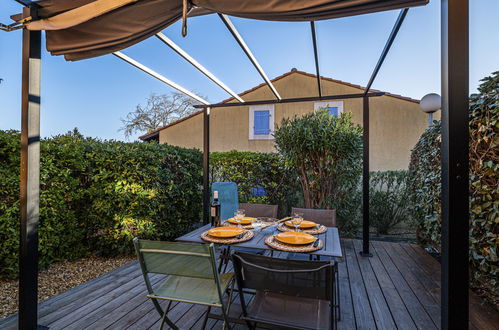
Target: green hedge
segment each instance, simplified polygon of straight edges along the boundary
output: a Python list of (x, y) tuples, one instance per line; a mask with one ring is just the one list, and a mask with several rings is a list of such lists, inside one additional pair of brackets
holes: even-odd
[[(479, 89), (479, 94), (471, 95), (469, 116), (470, 142), (469, 148), (470, 164), (470, 247), (471, 283), (476, 290), (491, 301), (497, 307), (499, 303), (499, 289), (497, 279), (498, 269), (497, 247), (499, 235), (498, 225), (499, 221), (499, 145), (497, 135), (499, 128), (499, 72), (495, 72), (492, 76), (483, 79)], [(432, 126), (424, 133), (412, 152), (410, 167), (410, 195), (413, 216), (417, 221), (419, 237), (423, 243), (432, 245), (439, 248), (441, 227), (440, 186), (441, 175), (440, 168), (440, 159), (441, 126), (439, 121)]]
[[(239, 201), (243, 203), (252, 203), (275, 204), (279, 205), (279, 216), (282, 217), (290, 214), (291, 207), (302, 204), (302, 197), (296, 173), (292, 169), (286, 168), (284, 163), (279, 154), (231, 151), (229, 152), (215, 152), (210, 155), (211, 175), (212, 181), (228, 181), (238, 183)], [(266, 192), (265, 196), (255, 196), (253, 189), (260, 186)]]
[(409, 211), (408, 190), (406, 186), (408, 171), (378, 171), (370, 173), (370, 191), (369, 196), (370, 224), (377, 229), (378, 234), (388, 234), (390, 229), (402, 222), (409, 222)]
[[(75, 259), (91, 253), (110, 255), (131, 251), (132, 236), (156, 239), (171, 239), (189, 230), (192, 224), (199, 221), (201, 209), (201, 152), (153, 143), (127, 143), (115, 141), (104, 141), (83, 137), (77, 132), (41, 140), (41, 174), (39, 247), (40, 257), (40, 267), (44, 268), (56, 261)], [(0, 278), (17, 276), (18, 271), (19, 221), (19, 133), (15, 131), (0, 131)]]

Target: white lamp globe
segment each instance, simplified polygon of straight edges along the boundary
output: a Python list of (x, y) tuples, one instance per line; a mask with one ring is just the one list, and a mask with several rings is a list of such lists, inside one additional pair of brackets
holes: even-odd
[(435, 112), (440, 109), (441, 109), (441, 96), (435, 93), (429, 93), (422, 98), (419, 104), (423, 112), (427, 113), (431, 113)]

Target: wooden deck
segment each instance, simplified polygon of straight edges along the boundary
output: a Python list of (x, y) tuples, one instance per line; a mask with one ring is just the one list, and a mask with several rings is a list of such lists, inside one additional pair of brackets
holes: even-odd
[[(435, 329), (439, 327), (440, 264), (416, 245), (381, 242), (371, 242), (373, 258), (363, 258), (359, 256), (361, 240), (342, 240), (345, 259), (340, 265), (341, 320), (338, 324), (339, 329)], [(54, 329), (142, 329), (157, 328), (159, 324), (159, 316), (151, 303), (145, 296), (146, 290), (138, 264), (133, 262), (120, 268), (49, 299), (39, 304), (39, 324)], [(184, 303), (175, 303), (169, 314), (170, 318), (182, 329), (200, 329), (206, 311), (206, 307)], [(499, 324), (498, 313), (485, 306), (481, 306), (478, 298), (472, 294), (470, 301), (471, 320), (470, 325), (472, 329), (497, 329)], [(12, 315), (0, 321), (0, 329), (15, 329), (17, 324), (17, 315)], [(235, 297), (230, 316), (237, 317), (240, 313), (239, 298)], [(221, 321), (209, 319), (207, 329), (221, 329)], [(158, 283), (162, 280), (161, 276), (154, 276), (154, 282)], [(235, 325), (235, 329), (245, 329), (244, 325)], [(281, 253), (280, 257), (285, 257), (286, 253)]]

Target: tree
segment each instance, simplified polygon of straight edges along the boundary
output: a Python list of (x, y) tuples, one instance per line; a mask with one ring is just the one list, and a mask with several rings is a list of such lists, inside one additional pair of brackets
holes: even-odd
[(303, 193), (305, 208), (336, 209), (339, 221), (343, 231), (355, 231), (358, 219), (359, 201), (358, 187), (362, 170), (362, 128), (352, 123), (350, 113), (345, 113), (338, 117), (330, 115), (325, 109), (316, 112), (308, 113), (301, 117), (287, 118), (283, 120), (274, 135), (277, 149), (289, 165), (297, 170)]
[(120, 131), (124, 132), (126, 139), (136, 132), (149, 132), (163, 126), (167, 125), (196, 111), (193, 106), (198, 103), (191, 98), (181, 93), (174, 92), (168, 95), (164, 94), (159, 95), (152, 92), (146, 102), (146, 106), (137, 105), (135, 110), (127, 114), (125, 118), (120, 118), (123, 125)]

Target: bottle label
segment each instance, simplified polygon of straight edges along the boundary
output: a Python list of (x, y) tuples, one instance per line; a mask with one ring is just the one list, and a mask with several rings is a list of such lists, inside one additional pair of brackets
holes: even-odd
[(216, 208), (215, 207), (211, 207), (211, 216), (214, 217), (216, 216)]

